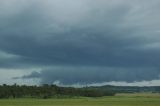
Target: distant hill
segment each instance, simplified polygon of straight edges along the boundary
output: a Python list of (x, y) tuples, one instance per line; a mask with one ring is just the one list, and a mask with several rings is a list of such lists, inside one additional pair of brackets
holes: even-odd
[(160, 93), (160, 86), (155, 86), (145, 87), (131, 86), (115, 86), (105, 85), (107, 86), (95, 87), (90, 87), (93, 88), (103, 91), (107, 90), (108, 92), (109, 89), (113, 91), (113, 92), (120, 93), (134, 93), (138, 92), (136, 93), (143, 92), (149, 92), (156, 93)]

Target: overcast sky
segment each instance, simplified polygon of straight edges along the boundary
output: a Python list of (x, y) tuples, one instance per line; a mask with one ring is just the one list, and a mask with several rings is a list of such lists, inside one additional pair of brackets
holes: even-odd
[(137, 85), (141, 86), (160, 85), (160, 13), (160, 0), (0, 0), (0, 84), (4, 83), (9, 84), (17, 83), (20, 84), (45, 84), (43, 83), (51, 84), (78, 85), (92, 84), (97, 85), (111, 84), (116, 85)]

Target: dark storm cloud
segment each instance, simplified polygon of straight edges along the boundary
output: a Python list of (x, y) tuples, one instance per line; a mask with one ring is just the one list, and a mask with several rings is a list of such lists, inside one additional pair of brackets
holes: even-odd
[[(64, 69), (59, 69), (57, 70), (53, 69), (41, 71), (36, 77), (42, 78), (42, 83), (53, 83), (54, 81), (59, 80), (64, 83), (85, 83), (100, 82), (120, 80), (125, 81), (136, 81), (158, 79), (158, 75), (160, 74), (159, 68), (160, 58), (160, 38), (158, 35), (160, 34), (159, 7), (160, 2), (156, 0), (151, 1), (147, 0), (138, 1), (138, 0), (133, 1), (125, 0), (99, 0), (71, 0), (67, 1), (63, 0), (27, 0), (14, 0), (12, 2), (8, 0), (5, 1), (0, 1), (0, 50), (8, 55), (16, 55), (16, 58), (4, 58), (0, 62), (1, 63), (0, 67), (8, 67), (12, 68), (15, 67), (19, 68), (34, 67), (38, 67), (42, 68), (60, 65)], [(100, 67), (111, 67), (116, 70), (104, 69)], [(28, 78), (33, 78), (36, 73), (32, 73)], [(80, 67), (94, 67), (85, 70)], [(76, 67), (73, 69), (69, 69), (65, 66), (69, 66)], [(95, 66), (100, 68), (94, 69)]]
[[(52, 84), (57, 81), (63, 84), (74, 84), (78, 83), (83, 85), (86, 84), (97, 83), (101, 82), (120, 81), (134, 82), (135, 81), (143, 81), (144, 79), (147, 81), (153, 80), (153, 76), (155, 80), (156, 79), (159, 79), (159, 74), (160, 74), (159, 70), (155, 69), (145, 69), (140, 68), (135, 69), (111, 68), (104, 68), (94, 67), (89, 68), (73, 67), (67, 67), (63, 68), (56, 68), (40, 71), (42, 72), (34, 72), (29, 75), (26, 75), (20, 78), (26, 79), (31, 78), (40, 78), (41, 80), (41, 84), (47, 83), (48, 84)], [(144, 73), (144, 69), (145, 70), (145, 73)], [(148, 74), (144, 74), (146, 73)]]

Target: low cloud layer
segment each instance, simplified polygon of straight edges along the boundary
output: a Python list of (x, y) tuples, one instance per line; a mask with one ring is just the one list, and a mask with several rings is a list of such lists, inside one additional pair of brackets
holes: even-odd
[[(134, 0), (135, 1), (127, 0), (61, 0), (1, 0), (0, 5), (0, 68), (11, 69), (21, 69), (26, 75), (22, 76), (28, 78), (37, 78), (41, 79), (41, 83), (52, 83), (58, 80), (63, 83), (69, 84), (78, 83), (98, 83), (112, 81), (125, 81), (130, 82), (148, 80), (159, 80), (160, 70), (159, 64), (160, 62), (160, 36), (159, 38), (160, 30), (160, 23), (159, 19), (160, 17), (159, 13), (160, 7), (159, 8), (160, 1), (156, 0), (140, 0), (142, 1)], [(39, 68), (42, 70), (36, 70), (28, 76), (25, 71), (30, 68)], [(58, 67), (62, 67), (57, 69), (53, 68), (47, 69), (49, 67)]]
[[(160, 74), (159, 70), (152, 69), (129, 69), (111, 68), (93, 67), (88, 68), (74, 67), (64, 67), (62, 68), (58, 67), (60, 68), (55, 68), (43, 70), (40, 72), (32, 72), (31, 74), (22, 76), (21, 78), (24, 79), (41, 79), (40, 83), (42, 84), (46, 83), (48, 84), (52, 84), (58, 81), (59, 83), (64, 84), (69, 84), (67, 85), (76, 84), (83, 84), (81, 85), (88, 84), (104, 82), (119, 81), (129, 82), (129, 83), (137, 81), (138, 82), (145, 80), (148, 81), (154, 80), (160, 78)], [(143, 71), (145, 70), (145, 72)]]

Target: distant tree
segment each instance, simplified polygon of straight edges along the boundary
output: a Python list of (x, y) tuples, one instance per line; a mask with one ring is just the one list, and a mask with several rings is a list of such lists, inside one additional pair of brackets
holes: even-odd
[(114, 95), (114, 92), (110, 90), (104, 90), (92, 88), (87, 88), (89, 87), (84, 88), (80, 88), (66, 87), (59, 87), (55, 85), (51, 85), (45, 84), (41, 86), (28, 86), (24, 85), (20, 86), (16, 84), (15, 84), (11, 86), (5, 84), (0, 86), (0, 98), (15, 98), (26, 97), (39, 98), (43, 98), (45, 99), (50, 98), (56, 96), (61, 96), (59, 97), (66, 96), (71, 97), (75, 96), (79, 96), (94, 97), (109, 96)]

